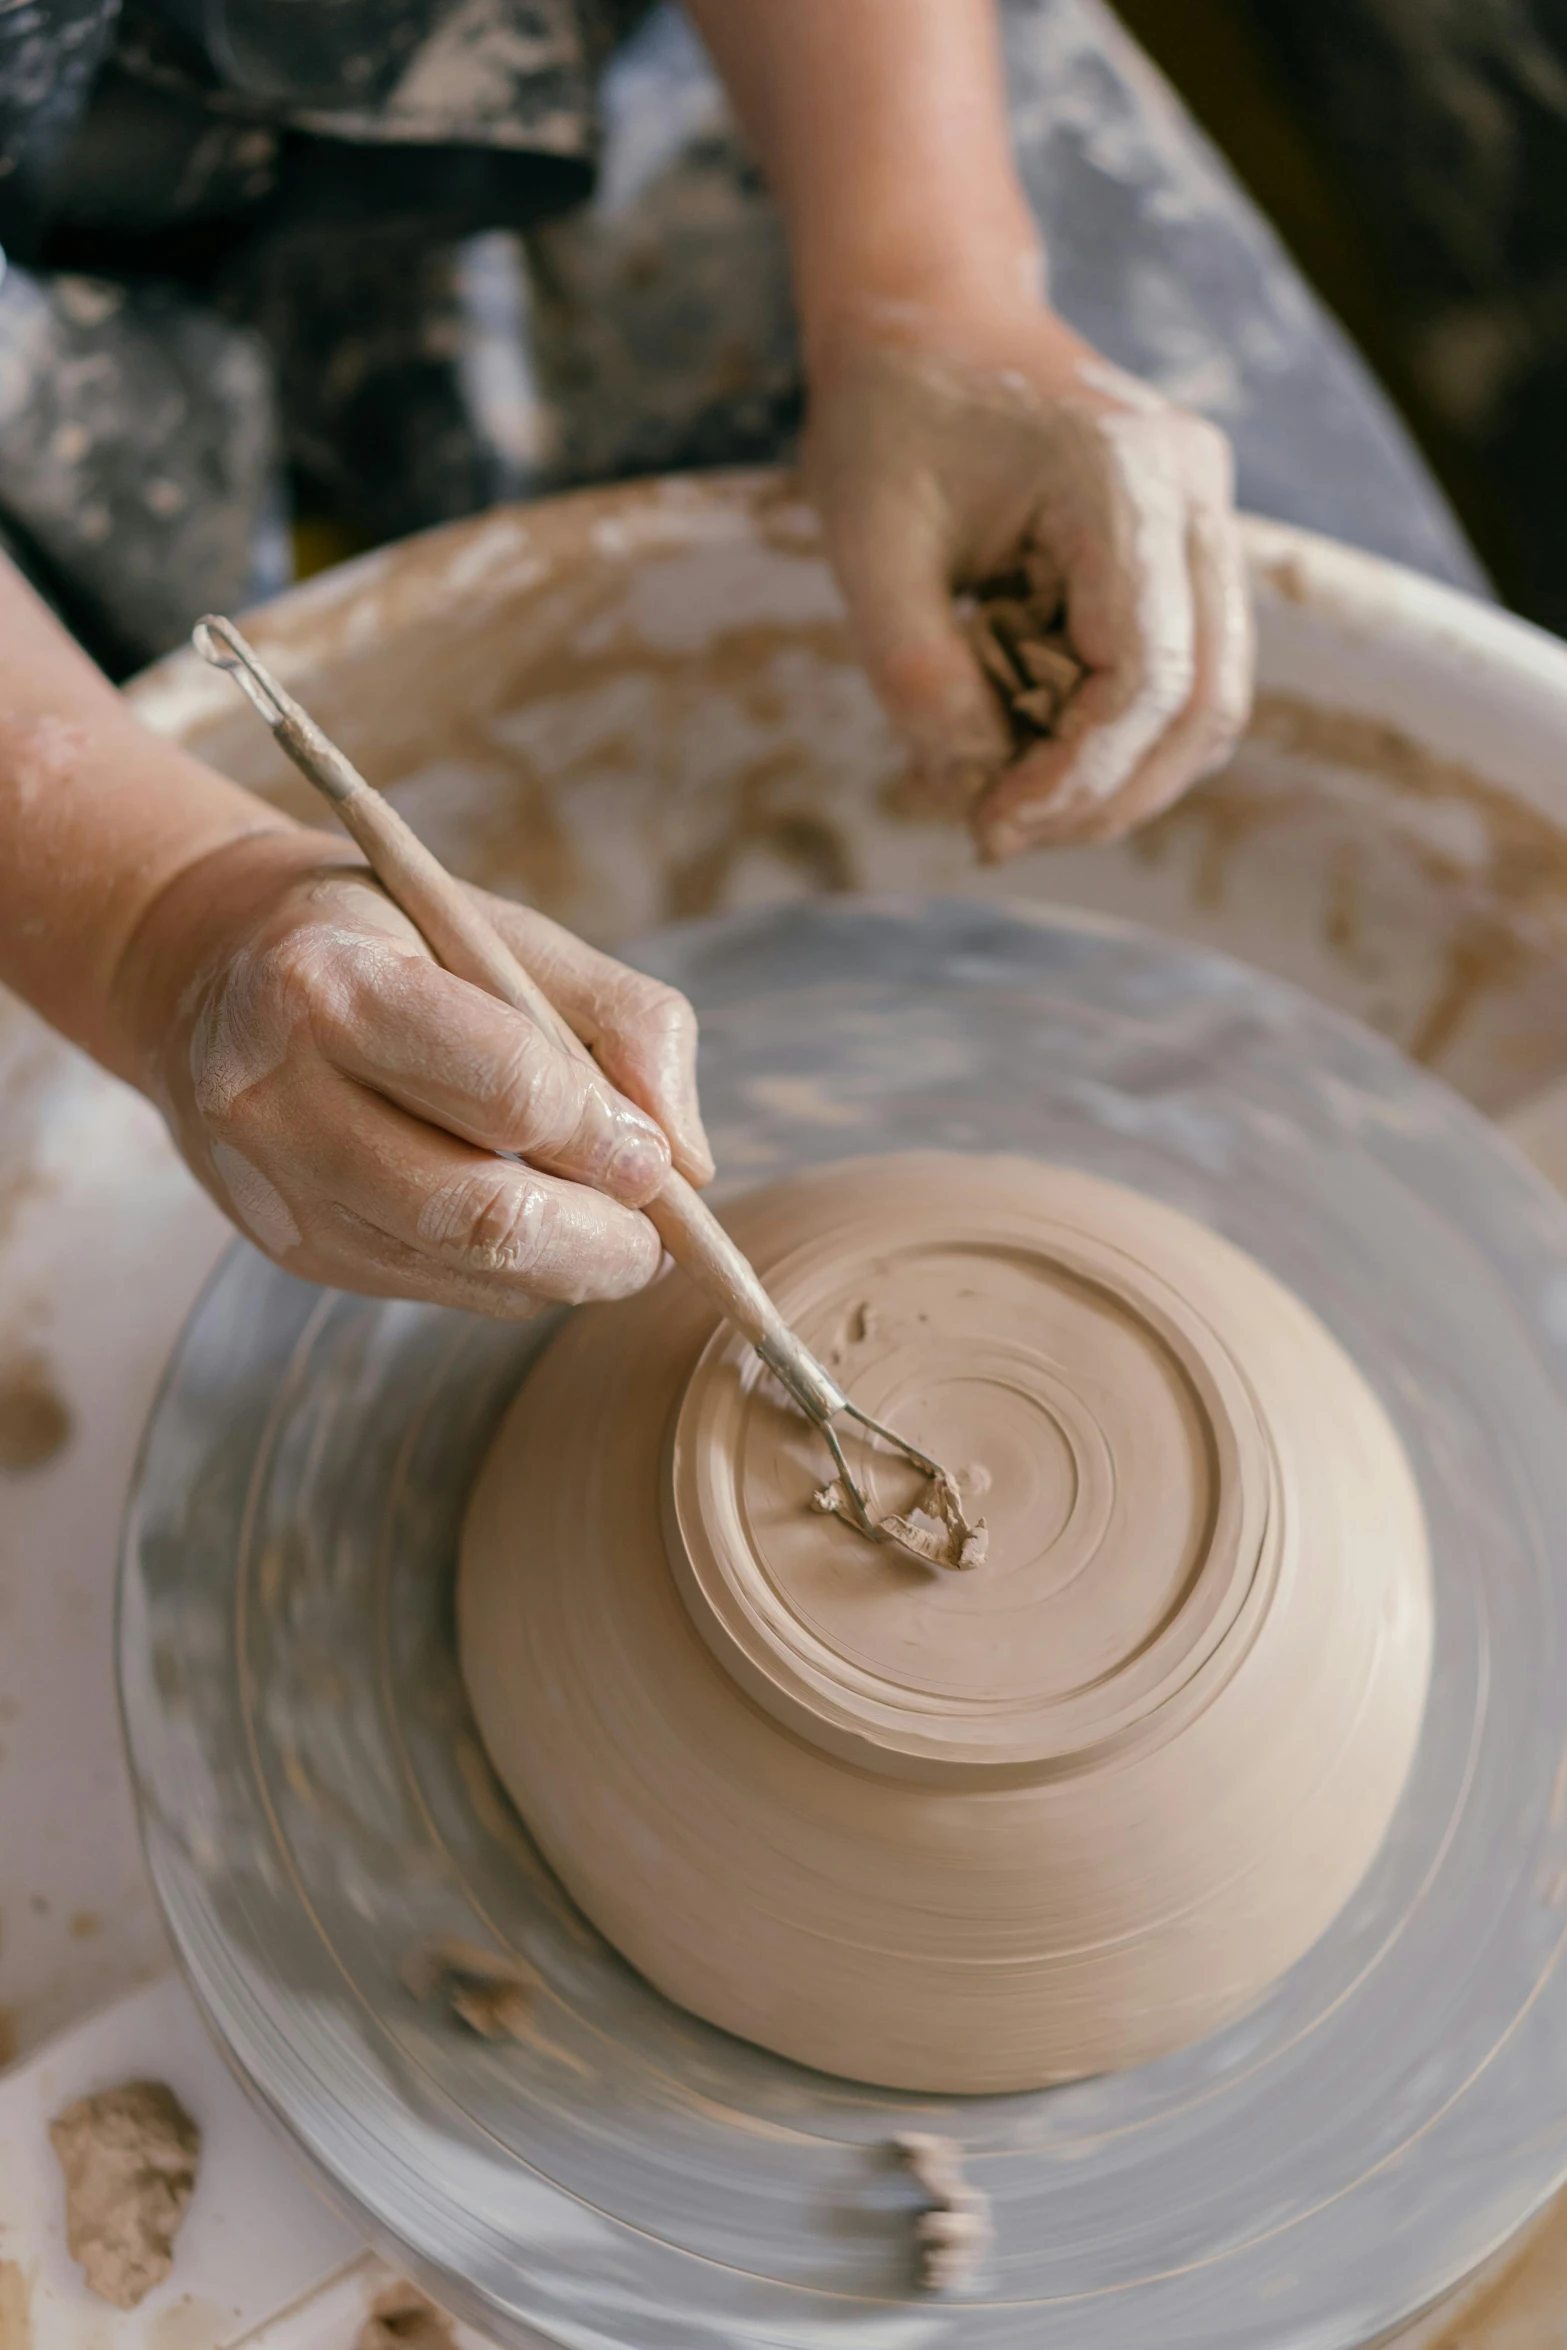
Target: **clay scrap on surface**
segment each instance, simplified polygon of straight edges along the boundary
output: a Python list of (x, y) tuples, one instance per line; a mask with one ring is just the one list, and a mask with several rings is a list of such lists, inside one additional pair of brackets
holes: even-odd
[(436, 1936), (416, 1946), (406, 1957), (401, 1972), (405, 1987), (421, 2002), (443, 1991), (453, 2014), (481, 2037), (521, 2039), (525, 2034), (533, 1984), (530, 1974), (516, 1959), (454, 1935)]
[(382, 2291), (373, 2302), (355, 2341), (354, 2350), (457, 2350), (451, 2318), (410, 2282), (400, 2281)]
[(920, 2286), (925, 2293), (940, 2294), (961, 2291), (972, 2283), (976, 2270), (995, 2239), (988, 2197), (968, 2184), (963, 2174), (961, 2149), (947, 2137), (921, 2133), (901, 2133), (893, 2142), (931, 2202), (917, 2222), (916, 2239), (920, 2254)]
[(123, 2310), (134, 2309), (172, 2270), (174, 2242), (194, 2190), (200, 2146), (200, 2130), (165, 2083), (134, 2081), (75, 2100), (50, 2123), (50, 2138), (65, 2177), (67, 2245), (92, 2291)]

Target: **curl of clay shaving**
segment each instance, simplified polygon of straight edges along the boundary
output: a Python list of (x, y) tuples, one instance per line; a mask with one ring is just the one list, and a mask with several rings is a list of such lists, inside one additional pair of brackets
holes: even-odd
[(200, 2145), (200, 2130), (165, 2083), (134, 2081), (75, 2100), (50, 2123), (50, 2138), (65, 2179), (67, 2246), (92, 2291), (124, 2311), (135, 2308), (172, 2270), (174, 2242), (194, 2190)]
[[(587, 1915), (655, 1986), (715, 2024), (819, 2069), (917, 2091), (1004, 2092), (1141, 2062), (1192, 2041), (1250, 2005), (1329, 1923), (1369, 1866), (1402, 1789), (1417, 1739), (1429, 1663), (1430, 1599), (1420, 1502), (1392, 1427), (1348, 1358), (1309, 1312), (1253, 1261), (1178, 1212), (1072, 1169), (922, 1152), (832, 1167), (750, 1195), (725, 1215), (791, 1322), (863, 1408), (942, 1460), (984, 1464), (990, 1550), (977, 1571), (945, 1575), (812, 1509), (826, 1463), (821, 1439), (686, 1281), (668, 1275), (632, 1301), (578, 1311), (551, 1340), (502, 1424), (473, 1496), (463, 1542), (458, 1614), (464, 1671), (489, 1755), (546, 1854)], [(921, 1506), (921, 1477), (868, 1445), (849, 1462), (878, 1516)]]
[(1024, 550), (1014, 571), (994, 576), (977, 586), (965, 625), (966, 638), (999, 699), (1012, 739), (1012, 757), (1020, 757), (1037, 741), (1054, 735), (1087, 670), (1069, 644), (1063, 577), (1052, 555), (1031, 545)]
[[(906, 1512), (889, 1512), (877, 1521), (878, 1531), (935, 1566), (954, 1571), (968, 1571), (982, 1564), (988, 1549), (988, 1528), (983, 1517), (970, 1524), (959, 1480), (944, 1471), (925, 1486), (920, 1499)], [(852, 1528), (860, 1523), (839, 1478), (813, 1493), (811, 1507), (820, 1514), (836, 1516)]]
[(988, 2197), (968, 2184), (963, 2174), (961, 2149), (949, 2138), (925, 2133), (901, 2133), (893, 2142), (930, 2201), (917, 2223), (916, 2236), (920, 2254), (920, 2288), (932, 2294), (958, 2293), (969, 2285), (994, 2239)]

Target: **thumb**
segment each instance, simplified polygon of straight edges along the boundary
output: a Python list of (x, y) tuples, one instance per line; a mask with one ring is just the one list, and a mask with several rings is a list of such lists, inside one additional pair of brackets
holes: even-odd
[(890, 720), (911, 755), (915, 781), (934, 804), (964, 812), (1004, 767), (1010, 754), (1010, 734), (997, 699), (965, 635), (953, 601), (946, 537), (939, 515), (908, 481), (866, 485), (851, 511), (828, 523), (828, 540), (859, 652)]

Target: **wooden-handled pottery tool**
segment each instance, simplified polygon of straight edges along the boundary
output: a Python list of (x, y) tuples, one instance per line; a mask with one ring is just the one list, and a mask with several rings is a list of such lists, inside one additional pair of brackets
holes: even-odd
[[(779, 1313), (753, 1268), (694, 1189), (673, 1169), (645, 1211), (670, 1254), (748, 1341), (827, 1442), (838, 1476), (815, 1497), (819, 1509), (839, 1516), (872, 1541), (889, 1541), (928, 1564), (954, 1570), (976, 1567), (986, 1554), (985, 1524), (967, 1520), (957, 1480), (942, 1464), (855, 1405)], [(591, 1065), (591, 1056), (471, 897), (262, 663), (230, 619), (209, 614), (193, 630), (193, 644), (204, 659), (233, 677), (295, 765), (325, 796), (392, 899), (417, 927), (444, 968), (508, 1003), (535, 1022), (562, 1050)], [(876, 1516), (849, 1466), (834, 1420), (848, 1417), (929, 1481), (921, 1503), (909, 1511)]]

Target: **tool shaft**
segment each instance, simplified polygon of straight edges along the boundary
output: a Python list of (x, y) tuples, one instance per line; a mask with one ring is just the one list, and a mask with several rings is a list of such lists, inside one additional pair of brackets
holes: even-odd
[[(296, 766), (323, 792), (393, 901), (414, 922), (442, 966), (530, 1017), (561, 1049), (598, 1072), (590, 1053), (472, 897), (258, 660), (232, 622), (210, 615), (194, 632), (198, 651), (234, 676)], [(842, 1392), (789, 1327), (743, 1253), (686, 1179), (673, 1169), (644, 1209), (669, 1253), (752, 1345), (810, 1415), (819, 1419), (845, 1405)]]

